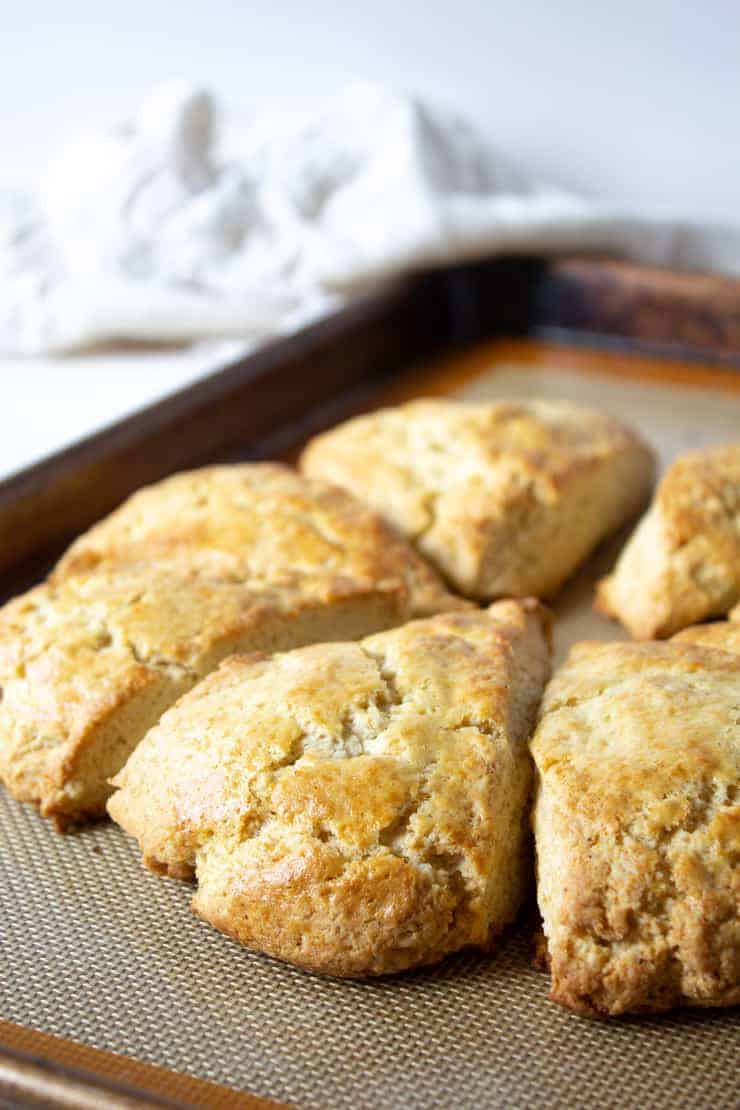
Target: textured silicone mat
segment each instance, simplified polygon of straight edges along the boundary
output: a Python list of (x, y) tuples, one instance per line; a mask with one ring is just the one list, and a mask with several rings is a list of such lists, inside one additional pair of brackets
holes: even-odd
[(531, 968), (531, 937), (513, 932), (493, 958), (463, 953), (430, 970), (380, 982), (358, 983), (323, 980), (249, 953), (199, 922), (188, 912), (188, 886), (143, 872), (134, 845), (115, 827), (102, 825), (61, 838), (31, 812), (3, 795), (0, 801), (0, 881), (3, 901), (0, 1012), (8, 1019), (306, 1107), (533, 1107), (537, 1106), (728, 1107), (737, 1105), (740, 1013), (692, 1013), (617, 1023), (595, 1023), (564, 1012), (547, 1000), (547, 976)]
[[(59, 836), (33, 812), (0, 793), (0, 1016), (8, 1020), (307, 1108), (526, 1107), (722, 1108), (738, 1106), (740, 1011), (674, 1013), (658, 1018), (596, 1023), (568, 1014), (547, 1000), (548, 976), (532, 968), (532, 939), (525, 929), (511, 930), (496, 955), (461, 954), (432, 969), (384, 981), (359, 983), (322, 980), (248, 952), (191, 917), (188, 887), (144, 872), (134, 844), (112, 825), (100, 825), (71, 836)], [(538, 392), (580, 397), (595, 389), (605, 407), (636, 417), (666, 460), (678, 450), (711, 439), (733, 438), (740, 427), (740, 401), (727, 396), (670, 394), (665, 389), (536, 372), (505, 371), (467, 391), (487, 395)], [(617, 629), (589, 613), (593, 577), (606, 566), (611, 554), (604, 552), (568, 587), (559, 604), (558, 647), (584, 635), (617, 636)]]

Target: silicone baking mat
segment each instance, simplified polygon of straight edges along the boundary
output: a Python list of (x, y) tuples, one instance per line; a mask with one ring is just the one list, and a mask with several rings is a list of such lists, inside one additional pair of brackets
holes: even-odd
[[(105, 823), (63, 838), (31, 810), (0, 794), (0, 1017), (17, 1023), (304, 1107), (643, 1107), (690, 1108), (738, 1106), (739, 1011), (679, 1012), (658, 1017), (600, 1023), (574, 1016), (548, 1001), (548, 975), (534, 969), (532, 928), (512, 928), (495, 954), (462, 953), (433, 968), (383, 981), (343, 982), (322, 979), (248, 952), (195, 919), (188, 910), (189, 887), (146, 873), (134, 844), (118, 829)], [(547, 370), (498, 369), (494, 375), (478, 378), (462, 392), (476, 396), (556, 395), (594, 402), (637, 423), (658, 449), (664, 462), (688, 446), (738, 437), (740, 397)], [(617, 629), (590, 612), (592, 582), (614, 555), (606, 549), (568, 586), (558, 605), (557, 652), (581, 636), (615, 637)]]

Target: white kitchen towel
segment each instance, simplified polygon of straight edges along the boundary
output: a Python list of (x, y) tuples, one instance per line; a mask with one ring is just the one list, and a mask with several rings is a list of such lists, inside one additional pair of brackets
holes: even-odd
[(35, 195), (3, 197), (0, 210), (0, 352), (24, 355), (64, 353), (122, 341), (180, 343), (215, 337), (238, 337), (246, 348), (270, 336), (292, 330), (391, 276), (433, 265), (506, 253), (598, 251), (657, 265), (740, 274), (740, 229), (705, 227), (625, 212), (522, 178), (463, 121), (386, 88), (364, 83), (345, 88), (324, 112), (258, 115), (239, 124), (223, 114), (210, 92), (179, 82), (155, 88), (130, 124), (68, 143), (50, 165)]

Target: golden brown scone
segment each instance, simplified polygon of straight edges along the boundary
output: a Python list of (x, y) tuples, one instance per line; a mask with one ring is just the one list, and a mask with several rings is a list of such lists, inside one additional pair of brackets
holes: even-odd
[(576, 646), (545, 692), (539, 724), (532, 742), (537, 782), (534, 815), (538, 878), (538, 898), (548, 945), (553, 999), (581, 1013), (606, 1015), (660, 1010), (679, 1005), (716, 1006), (740, 1003), (740, 806), (737, 793), (740, 770), (740, 655), (672, 640), (668, 643), (583, 643)]
[(654, 466), (652, 453), (633, 432), (606, 415), (563, 402), (544, 401), (481, 403), (440, 400), (421, 400), (356, 418), (310, 442), (301, 459), (303, 472), (341, 484), (383, 514), (416, 544), (458, 590), (470, 597), (487, 600), (502, 596), (552, 596), (599, 542), (638, 512), (649, 495)]
[(281, 655), (231, 658), (162, 717), (116, 778), (108, 812), (139, 841), (147, 866), (177, 877), (198, 876), (193, 908), (203, 918), (250, 947), (316, 971), (339, 976), (378, 975), (428, 963), (466, 945), (487, 945), (515, 915), (530, 878), (526, 810), (532, 777), (527, 742), (550, 663), (546, 615), (536, 602), (506, 601), (482, 611), (445, 614), (353, 643), (316, 645)]
[(107, 780), (120, 769), (137, 742), (173, 702), (231, 652), (258, 649), (274, 650), (328, 638), (353, 638), (397, 623), (403, 614), (405, 593), (391, 582), (385, 592), (377, 587), (362, 589), (348, 580), (306, 582), (274, 588), (176, 574), (149, 566), (73, 578), (37, 587), (0, 610), (0, 779), (17, 799), (35, 803), (61, 826), (103, 814), (110, 787)]
[(729, 620), (691, 626), (672, 637), (672, 641), (700, 644), (726, 651), (740, 653), (740, 608), (736, 608), (730, 615)]
[(636, 639), (667, 638), (682, 628), (711, 617), (724, 615), (740, 598), (740, 444), (687, 453), (671, 465), (659, 485), (654, 500), (623, 551), (613, 573), (599, 583), (596, 605), (603, 613), (619, 620)]
[(180, 570), (257, 584), (298, 586), (302, 581), (327, 580), (364, 590), (396, 584), (408, 594), (401, 619), (464, 607), (465, 602), (449, 593), (435, 572), (378, 516), (346, 492), (324, 482), (309, 480), (287, 466), (271, 463), (214, 466), (177, 474), (132, 495), (121, 507), (78, 539), (63, 556), (52, 577), (56, 580), (101, 569), (111, 570), (142, 562), (166, 564)]

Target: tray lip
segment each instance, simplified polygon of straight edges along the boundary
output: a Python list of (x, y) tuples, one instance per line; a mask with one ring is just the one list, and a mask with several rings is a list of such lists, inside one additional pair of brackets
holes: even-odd
[[(457, 273), (474, 273), (481, 266), (492, 263), (554, 266), (557, 260), (515, 256), (503, 256), (476, 264), (433, 270), (392, 280), (378, 290), (361, 295), (293, 333), (274, 337), (243, 355), (235, 357), (155, 400), (128, 413), (0, 478), (0, 503), (13, 495), (19, 487), (33, 484), (51, 470), (69, 460), (91, 453), (108, 439), (121, 435), (134, 424), (178, 409), (188, 404), (195, 405), (225, 391), (236, 381), (244, 382), (266, 373), (300, 347), (308, 347), (348, 329), (358, 322), (375, 316), (409, 297), (424, 282)], [(640, 291), (640, 283), (657, 282), (663, 294), (679, 301), (694, 289), (715, 297), (718, 291), (737, 299), (737, 310), (740, 317), (740, 278), (701, 272), (684, 272), (626, 263), (616, 259), (566, 258), (562, 260), (563, 273), (575, 275), (587, 268), (593, 275), (596, 267), (607, 281), (612, 275), (619, 280), (626, 274), (628, 283)], [(733, 352), (729, 361), (711, 356), (700, 349), (695, 351), (666, 343), (657, 346), (637, 338), (611, 336), (573, 324), (562, 329), (565, 344), (579, 333), (590, 348), (605, 344), (618, 350), (641, 351), (667, 361), (697, 362), (732, 373), (740, 370), (740, 352)], [(546, 325), (546, 330), (553, 333), (559, 329)]]
[(281, 427), (296, 419), (301, 404), (309, 410), (353, 385), (379, 377), (384, 362), (391, 369), (440, 347), (459, 345), (493, 334), (548, 334), (554, 328), (568, 329), (557, 341), (577, 334), (593, 341), (620, 335), (634, 349), (671, 339), (668, 349), (652, 351), (654, 358), (697, 358), (697, 343), (703, 359), (728, 371), (740, 366), (740, 279), (718, 275), (676, 273), (600, 257), (543, 257), (510, 255), (432, 270), (399, 279), (362, 296), (294, 334), (278, 338), (254, 350), (0, 480), (0, 528), (10, 540), (0, 547), (0, 593), (20, 587), (29, 564), (56, 556), (73, 536), (113, 509), (135, 489), (175, 472), (228, 456), (228, 447), (258, 440), (257, 422), (275, 409)]
[[(44, 481), (45, 476), (68, 460), (90, 456), (98, 446), (126, 433), (143, 419), (171, 418), (173, 412), (226, 392), (234, 382), (244, 383), (274, 372), (284, 360), (297, 351), (342, 335), (356, 324), (373, 320), (394, 309), (412, 310), (415, 295), (430, 281), (449, 278), (450, 270), (400, 280), (355, 301), (291, 335), (276, 338), (241, 358), (233, 359), (196, 380), (62, 448), (0, 480), (0, 505), (22, 490)], [(256, 1110), (286, 1105), (266, 1098), (135, 1058), (101, 1049), (28, 1026), (15, 1025), (0, 1018), (0, 1096), (3, 1092), (3, 1074), (16, 1070), (18, 1078), (14, 1098), (25, 1093), (32, 1098), (35, 1088), (23, 1078), (23, 1066), (64, 1072), (81, 1089), (95, 1090), (95, 1080), (108, 1080), (110, 1069), (123, 1066), (149, 1081), (138, 1087), (112, 1080), (112, 1088), (145, 1105), (168, 1105), (166, 1092), (171, 1082), (192, 1084), (202, 1106), (208, 1091), (231, 1098), (234, 1105)], [(560, 336), (549, 338), (545, 327), (544, 341), (566, 350), (574, 337), (581, 337), (588, 354), (598, 353), (619, 358), (649, 354), (651, 361), (684, 366), (688, 379), (710, 373), (718, 384), (729, 373), (728, 386), (732, 392), (740, 391), (740, 360), (736, 366), (705, 352), (697, 361), (689, 351), (652, 349), (641, 340), (627, 337), (610, 342), (606, 350), (598, 349), (605, 336), (573, 325)], [(740, 320), (740, 279), (704, 274), (689, 275), (622, 264), (616, 260), (564, 260), (565, 267), (598, 266), (607, 275), (626, 271), (648, 281), (655, 273), (668, 282), (676, 296), (695, 283), (713, 296), (719, 289), (737, 304), (731, 305)], [(67, 1062), (70, 1049), (101, 1065), (101, 1071), (71, 1065)], [(552, 261), (533, 259), (499, 259), (499, 264), (552, 265)], [(511, 341), (516, 328), (504, 329), (492, 343)], [(443, 354), (433, 361), (443, 375), (448, 356)], [(474, 376), (475, 370), (459, 372), (459, 381)], [(512, 340), (521, 346), (528, 344), (526, 337), (517, 336)], [(460, 268), (463, 275), (475, 272), (476, 266)]]
[(20, 485), (32, 484), (45, 476), (47, 472), (69, 460), (93, 453), (96, 447), (108, 440), (123, 434), (135, 424), (167, 414), (188, 404), (196, 405), (228, 390), (234, 382), (245, 383), (263, 374), (268, 374), (276, 364), (290, 356), (297, 347), (308, 347), (352, 326), (358, 321), (373, 317), (405, 295), (412, 287), (408, 281), (399, 281), (381, 291), (360, 297), (351, 303), (326, 315), (291, 334), (274, 337), (243, 355), (234, 357), (154, 400), (98, 427), (94, 431), (78, 437), (67, 444), (0, 478), (0, 502), (11, 496)]
[[(426, 274), (415, 279), (397, 280), (308, 325), (294, 334), (278, 337), (242, 357), (236, 357), (199, 378), (0, 479), (0, 533), (10, 537), (10, 544), (0, 545), (0, 596), (8, 593), (6, 578), (16, 587), (13, 571), (28, 563), (38, 563), (38, 556), (57, 555), (73, 535), (104, 515), (135, 489), (171, 473), (226, 458), (238, 420), (243, 441), (257, 442), (252, 407), (264, 420), (265, 406), (275, 402), (274, 392), (282, 380), (280, 427), (297, 418), (286, 410), (292, 405), (289, 393), (298, 392), (309, 408), (340, 392), (337, 352), (363, 339), (369, 354), (359, 354), (346, 376), (347, 389), (368, 378), (368, 359), (377, 362), (388, 347), (394, 356), (408, 357), (409, 345), (420, 340), (419, 304), (430, 284)], [(318, 374), (299, 383), (296, 391), (285, 391), (285, 372), (308, 365), (316, 365)], [(86, 494), (95, 500), (102, 488), (106, 500), (87, 521), (73, 520)], [(399, 339), (384, 339), (383, 325), (391, 321), (402, 334)], [(73, 528), (59, 524), (62, 507), (72, 514)], [(415, 321), (408, 329), (398, 326), (408, 319)], [(175, 458), (164, 466), (160, 460), (168, 458), (168, 450)], [(31, 536), (19, 539), (23, 534), (24, 526)], [(202, 446), (196, 433), (206, 436)]]
[[(226, 1098), (234, 1110), (279, 1110), (287, 1104), (121, 1054), (105, 1050), (39, 1030), (0, 1019), (0, 1096), (8, 1090), (17, 1105), (24, 1105), (18, 1099), (36, 1099), (49, 1094), (49, 1086), (56, 1088), (69, 1100), (83, 1093), (95, 1094), (108, 1101), (120, 1096), (127, 1106), (134, 1102), (149, 1107), (175, 1107), (189, 1105), (207, 1108), (224, 1106)], [(82, 1060), (70, 1062), (70, 1055), (80, 1056)], [(189, 1100), (183, 1104), (182, 1094)], [(38, 1105), (36, 1100), (27, 1105)]]

